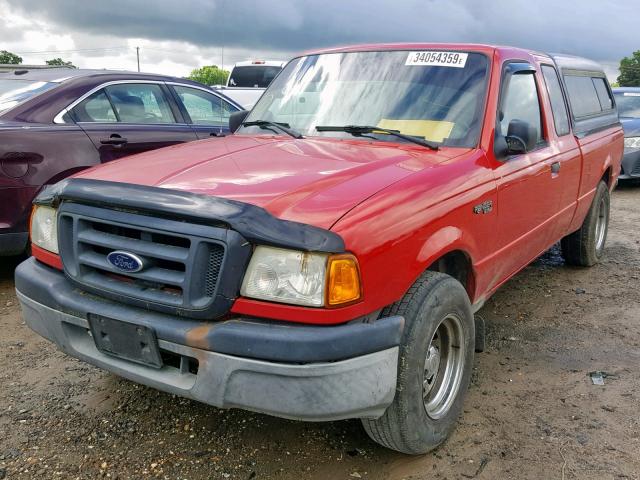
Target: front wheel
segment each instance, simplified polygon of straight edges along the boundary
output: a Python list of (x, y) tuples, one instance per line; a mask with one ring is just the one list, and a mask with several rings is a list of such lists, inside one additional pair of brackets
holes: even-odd
[(466, 291), (458, 281), (447, 275), (436, 272), (425, 272), (400, 301), (385, 310), (384, 314), (404, 316), (406, 323), (399, 354), (397, 391), (394, 400), (383, 416), (377, 419), (363, 419), (364, 428), (372, 439), (385, 447), (409, 454), (422, 454), (435, 448), (443, 442), (454, 428), (461, 410), (472, 371), (475, 338), (474, 319)]
[(603, 254), (609, 225), (610, 207), (610, 197), (609, 190), (605, 182), (600, 181), (590, 208), (580, 229), (573, 233), (565, 237), (561, 241), (561, 247), (563, 255), (567, 264), (577, 266), (591, 266), (598, 262)]

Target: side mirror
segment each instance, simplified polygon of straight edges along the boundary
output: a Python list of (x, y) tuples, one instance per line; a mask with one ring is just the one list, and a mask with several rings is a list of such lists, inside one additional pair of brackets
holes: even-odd
[(512, 155), (523, 154), (527, 152), (526, 144), (522, 139), (516, 136), (506, 136), (505, 139), (507, 151), (507, 155)]
[(537, 141), (537, 129), (532, 125), (527, 122), (513, 118), (509, 124), (506, 139), (510, 154), (521, 153), (525, 153), (534, 149)]
[(537, 136), (537, 129), (527, 122), (521, 120), (514, 119), (509, 124), (506, 137), (502, 135), (496, 130), (495, 150), (496, 156), (499, 160), (504, 160), (509, 156), (523, 154), (534, 149), (536, 144)]
[(229, 126), (231, 133), (235, 133), (245, 120), (250, 111), (247, 110), (242, 110), (232, 113), (229, 117)]

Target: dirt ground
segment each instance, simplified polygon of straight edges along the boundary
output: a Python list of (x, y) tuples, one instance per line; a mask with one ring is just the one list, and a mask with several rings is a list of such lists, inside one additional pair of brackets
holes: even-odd
[[(631, 186), (614, 191), (606, 259), (590, 270), (565, 267), (556, 246), (509, 282), (482, 309), (488, 328), (488, 351), (476, 356), (476, 367), (462, 417), (452, 437), (439, 450), (421, 457), (409, 457), (386, 450), (371, 442), (356, 421), (315, 424), (295, 422), (235, 410), (224, 411), (142, 387), (65, 356), (28, 329), (22, 321), (13, 288), (12, 272), (17, 261), (0, 258), (0, 478), (85, 479), (93, 478), (228, 479), (467, 479), (640, 479), (640, 186)], [(593, 386), (588, 373), (594, 371), (606, 371), (605, 386)]]

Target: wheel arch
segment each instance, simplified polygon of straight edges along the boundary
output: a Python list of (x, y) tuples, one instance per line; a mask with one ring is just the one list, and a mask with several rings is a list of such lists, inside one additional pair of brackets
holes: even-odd
[(449, 275), (459, 281), (466, 290), (470, 300), (473, 304), (475, 294), (476, 282), (476, 273), (473, 265), (472, 248), (464, 243), (462, 230), (458, 227), (448, 226), (437, 231), (426, 240), (418, 256), (418, 261), (422, 265), (421, 274), (425, 271), (435, 271)]
[(601, 180), (605, 182), (607, 186), (611, 189), (613, 185), (612, 184), (612, 166), (608, 164), (605, 168), (605, 169), (601, 178)]

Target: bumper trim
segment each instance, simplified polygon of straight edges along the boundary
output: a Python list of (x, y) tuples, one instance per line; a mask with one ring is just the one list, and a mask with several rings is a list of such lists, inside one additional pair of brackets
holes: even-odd
[(310, 421), (325, 421), (352, 418), (376, 418), (382, 415), (394, 398), (396, 386), (398, 346), (342, 361), (293, 365), (243, 358), (199, 349), (159, 339), (159, 348), (198, 359), (199, 365), (197, 374), (182, 372), (176, 368), (165, 366), (159, 370), (106, 355), (99, 351), (88, 333), (88, 323), (86, 319), (50, 308), (26, 296), (18, 290), (17, 295), (22, 307), (25, 320), (34, 331), (56, 344), (67, 354), (134, 381), (161, 390), (223, 408), (235, 407), (290, 419)]
[(640, 178), (640, 149), (625, 149), (621, 164), (622, 170), (619, 177), (620, 180), (624, 180), (635, 179)]

